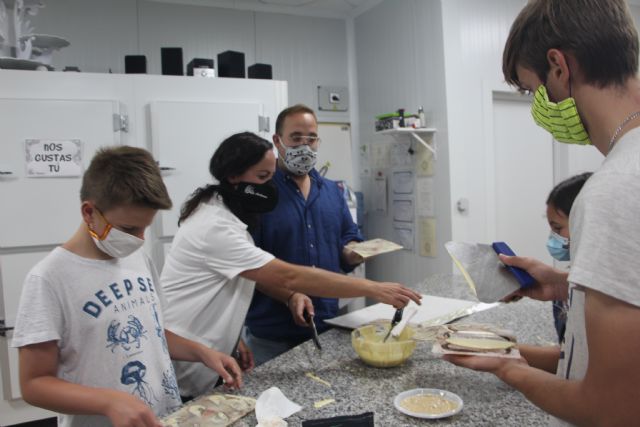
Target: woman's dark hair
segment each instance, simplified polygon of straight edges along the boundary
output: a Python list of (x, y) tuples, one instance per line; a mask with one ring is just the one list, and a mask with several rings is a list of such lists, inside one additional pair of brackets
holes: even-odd
[(234, 187), (228, 182), (228, 178), (241, 175), (254, 165), (262, 160), (266, 152), (273, 149), (272, 143), (250, 132), (243, 132), (231, 136), (224, 140), (216, 150), (211, 158), (209, 166), (209, 173), (220, 183), (207, 185), (196, 189), (182, 206), (178, 226), (192, 214), (201, 202), (206, 202), (216, 194), (220, 195), (226, 206), (241, 220), (251, 227), (255, 225), (257, 215), (244, 212), (238, 200), (234, 195)]
[(552, 205), (556, 210), (561, 212), (568, 217), (572, 206), (576, 197), (577, 197), (587, 179), (592, 175), (592, 172), (587, 172), (570, 177), (564, 180), (555, 186), (550, 193), (546, 202), (547, 205)]

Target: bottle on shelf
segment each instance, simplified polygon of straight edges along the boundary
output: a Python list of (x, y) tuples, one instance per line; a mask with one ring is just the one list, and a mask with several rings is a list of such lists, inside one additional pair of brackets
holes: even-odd
[(422, 106), (420, 106), (418, 110), (418, 114), (419, 126), (417, 127), (423, 128), (427, 127), (425, 114)]

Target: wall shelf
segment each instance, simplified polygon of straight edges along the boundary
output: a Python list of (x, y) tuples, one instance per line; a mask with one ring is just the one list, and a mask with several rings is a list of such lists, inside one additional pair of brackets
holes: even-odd
[(430, 143), (426, 141), (423, 136), (427, 136), (432, 135), (436, 132), (436, 128), (397, 128), (393, 129), (388, 129), (381, 131), (376, 132), (376, 134), (385, 135), (390, 135), (396, 139), (400, 136), (405, 135), (411, 136), (415, 139), (431, 152), (436, 160), (437, 158), (437, 148), (435, 140), (432, 137)]

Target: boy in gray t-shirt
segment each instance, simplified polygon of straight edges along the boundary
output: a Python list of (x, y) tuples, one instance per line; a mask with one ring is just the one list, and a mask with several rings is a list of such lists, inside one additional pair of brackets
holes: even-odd
[(171, 208), (171, 203), (156, 163), (148, 152), (139, 148), (124, 146), (99, 150), (83, 177), (81, 195), (82, 224), (68, 241), (54, 250), (29, 272), (23, 288), (12, 345), (19, 348), (20, 382), (24, 400), (34, 405), (58, 412), (60, 426), (159, 426), (157, 418), (177, 408), (181, 403), (171, 359), (201, 362), (213, 369), (232, 387), (241, 386), (241, 371), (233, 358), (164, 329), (162, 311), (164, 300), (156, 271), (150, 260), (140, 249), (144, 242), (144, 233), (158, 210)]

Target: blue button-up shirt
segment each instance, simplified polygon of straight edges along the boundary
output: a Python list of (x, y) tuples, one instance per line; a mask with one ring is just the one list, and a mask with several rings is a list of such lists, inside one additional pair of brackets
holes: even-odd
[[(273, 180), (278, 189), (279, 200), (275, 210), (261, 216), (260, 226), (253, 234), (256, 245), (284, 261), (296, 264), (321, 268), (334, 272), (349, 272), (354, 268), (342, 262), (341, 256), (344, 245), (351, 241), (362, 241), (357, 225), (353, 221), (341, 189), (335, 182), (322, 177), (315, 169), (310, 172), (311, 186), (309, 194), (306, 200), (293, 179), (278, 168), (274, 176)], [(252, 334), (260, 338), (296, 341), (310, 338), (310, 329), (296, 325), (289, 310), (284, 304), (269, 297), (256, 290), (246, 320), (246, 324)], [(338, 310), (338, 300), (334, 298), (322, 298), (312, 297), (319, 332), (329, 328), (322, 320), (335, 317)]]

